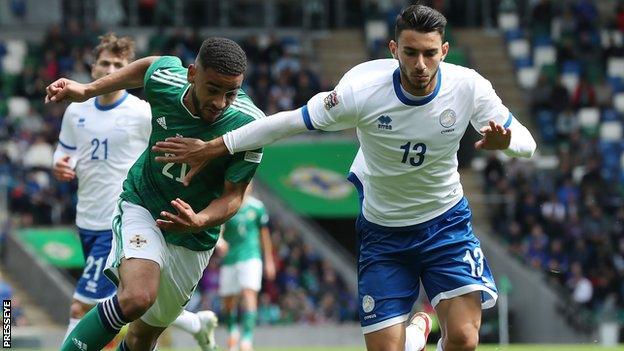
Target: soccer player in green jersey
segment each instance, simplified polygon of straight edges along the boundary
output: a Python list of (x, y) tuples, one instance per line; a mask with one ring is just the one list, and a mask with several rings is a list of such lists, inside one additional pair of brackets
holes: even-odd
[[(224, 224), (222, 238), (217, 245), (228, 249), (224, 257), (219, 278), (219, 293), (223, 298), (223, 307), (226, 320), (228, 335), (228, 347), (230, 351), (236, 350), (240, 340), (240, 351), (252, 351), (253, 332), (257, 318), (257, 295), (261, 287), (263, 267), (267, 280), (273, 280), (275, 276), (275, 267), (272, 252), (272, 244), (268, 224), (269, 218), (263, 203), (251, 195), (251, 184), (248, 188), (243, 204), (237, 214)], [(241, 318), (242, 330), (242, 338), (238, 330), (237, 321), (238, 298), (241, 298), (242, 314)]]
[[(82, 84), (62, 78), (47, 87), (46, 102), (72, 101), (76, 102), (113, 91), (143, 86), (152, 111), (152, 131), (147, 148), (128, 172), (113, 218), (113, 242), (104, 273), (118, 285), (117, 293), (87, 313), (62, 346), (62, 350), (99, 350), (109, 342), (125, 324), (130, 323), (128, 333), (119, 350), (145, 351), (152, 350), (161, 332), (182, 313), (207, 264), (219, 235), (219, 227), (236, 213), (242, 204), (245, 191), (261, 159), (262, 149), (226, 156), (196, 174), (195, 180), (186, 186), (181, 183), (187, 172), (194, 172), (187, 165), (155, 162), (156, 153), (150, 149), (155, 143), (168, 137), (192, 137), (206, 140), (214, 138), (264, 116), (240, 88), (246, 67), (246, 55), (237, 43), (225, 38), (210, 38), (203, 42), (194, 64), (185, 69), (178, 58), (167, 56), (142, 58), (115, 72), (88, 84)], [(202, 347), (206, 350), (215, 348), (213, 334)]]

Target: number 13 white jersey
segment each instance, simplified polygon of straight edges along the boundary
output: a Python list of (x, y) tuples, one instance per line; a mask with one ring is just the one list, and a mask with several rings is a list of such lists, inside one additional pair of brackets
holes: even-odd
[(494, 91), (490, 82), (471, 69), (442, 62), (439, 67), (437, 84), (433, 93), (424, 99), (414, 101), (405, 95), (401, 89), (398, 61), (393, 59), (382, 59), (360, 64), (346, 73), (332, 92), (319, 93), (311, 99), (303, 109), (304, 122), (309, 129), (318, 129), (330, 131), (356, 127), (360, 148), (351, 169), (362, 183), (364, 192), (363, 215), (370, 222), (391, 227), (408, 226), (424, 222), (440, 215), (456, 204), (463, 196), (456, 155), (460, 140), (470, 122), (478, 130), (492, 120), (506, 127), (510, 125), (513, 117)]
[(78, 202), (76, 210), (76, 223), (79, 228), (91, 230), (110, 230), (112, 214), (118, 197), (122, 189), (122, 184), (130, 168), (147, 146), (151, 128), (151, 111), (148, 103), (126, 92), (123, 97), (111, 105), (102, 106), (93, 98), (81, 103), (71, 103), (64, 113), (55, 160), (65, 154), (71, 156), (70, 162), (74, 165), (78, 181)]

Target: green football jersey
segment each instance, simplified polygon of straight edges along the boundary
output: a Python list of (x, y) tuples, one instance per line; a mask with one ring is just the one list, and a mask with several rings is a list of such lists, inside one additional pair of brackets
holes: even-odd
[[(186, 188), (181, 181), (190, 168), (187, 164), (162, 163), (156, 162), (154, 158), (160, 155), (150, 150), (154, 144), (169, 137), (190, 137), (205, 140), (213, 139), (264, 116), (247, 95), (241, 89), (232, 105), (211, 125), (199, 117), (193, 116), (183, 103), (183, 98), (190, 86), (186, 79), (187, 69), (183, 67), (179, 58), (170, 56), (163, 56), (155, 61), (148, 69), (144, 78), (144, 90), (152, 112), (152, 130), (147, 148), (131, 168), (123, 185), (122, 198), (149, 210), (154, 219), (160, 218), (160, 211), (178, 212), (169, 203), (177, 197), (188, 203), (197, 214), (223, 193), (225, 180), (235, 183), (251, 181), (262, 156), (262, 149), (227, 155), (214, 160), (198, 173)], [(163, 233), (167, 242), (197, 251), (209, 250), (214, 247), (220, 231), (220, 227), (212, 227), (204, 231), (193, 233)]]
[(223, 238), (229, 245), (227, 253), (223, 260), (223, 264), (228, 265), (255, 258), (261, 258), (260, 233), (261, 228), (267, 225), (269, 219), (263, 203), (259, 200), (252, 197), (248, 197), (236, 215), (224, 224)]

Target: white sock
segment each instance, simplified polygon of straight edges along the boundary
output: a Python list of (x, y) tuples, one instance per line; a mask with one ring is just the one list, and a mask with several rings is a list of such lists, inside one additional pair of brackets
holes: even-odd
[(194, 334), (200, 331), (201, 327), (201, 322), (199, 317), (197, 314), (184, 310), (182, 312), (171, 325), (175, 326), (191, 334)]
[(437, 344), (436, 351), (444, 351), (442, 345), (442, 339), (440, 338)]
[(66, 340), (69, 335), (80, 321), (82, 319), (76, 318), (70, 318), (67, 329), (66, 333), (61, 344), (62, 345)]
[(406, 334), (405, 351), (418, 351), (422, 350), (425, 346), (425, 340), (423, 332), (414, 325), (409, 325), (406, 329)]

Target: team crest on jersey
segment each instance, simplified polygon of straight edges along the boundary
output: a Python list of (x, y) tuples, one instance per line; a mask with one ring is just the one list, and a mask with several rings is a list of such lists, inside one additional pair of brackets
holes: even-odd
[(392, 118), (387, 115), (381, 115), (381, 116), (377, 118), (378, 124), (378, 129), (387, 130), (392, 130), (392, 124), (391, 126)]
[(135, 234), (130, 241), (130, 245), (133, 247), (138, 249), (142, 247), (146, 244), (147, 244), (147, 240), (141, 235), (139, 234)]
[(457, 119), (455, 111), (451, 109), (447, 109), (441, 113), (439, 118), (439, 122), (442, 126), (446, 128), (450, 128), (456, 123)]
[(329, 110), (339, 104), (338, 96), (336, 91), (332, 91), (330, 94), (325, 97), (324, 101), (324, 105), (326, 110)]

